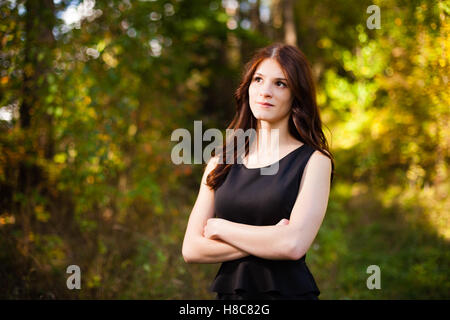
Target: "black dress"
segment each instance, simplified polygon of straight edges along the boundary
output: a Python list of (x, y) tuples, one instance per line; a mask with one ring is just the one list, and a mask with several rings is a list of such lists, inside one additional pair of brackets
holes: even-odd
[[(304, 169), (310, 157), (315, 150), (307, 144), (303, 144), (278, 161), (278, 171), (272, 175), (262, 175), (260, 168), (248, 168), (242, 163), (233, 164), (224, 182), (215, 192), (215, 217), (224, 219), (238, 223), (261, 226), (277, 224), (283, 218), (289, 219), (290, 215), (298, 194), (300, 183)], [(209, 290), (217, 293), (217, 299), (318, 299), (320, 292), (305, 260), (306, 254), (298, 260), (269, 260), (250, 255), (246, 257), (230, 261), (223, 262)]]

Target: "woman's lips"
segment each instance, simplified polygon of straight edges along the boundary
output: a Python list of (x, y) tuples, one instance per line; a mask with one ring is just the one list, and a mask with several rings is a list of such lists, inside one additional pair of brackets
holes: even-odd
[(258, 104), (264, 107), (273, 107), (273, 104), (272, 104), (265, 102), (257, 102)]

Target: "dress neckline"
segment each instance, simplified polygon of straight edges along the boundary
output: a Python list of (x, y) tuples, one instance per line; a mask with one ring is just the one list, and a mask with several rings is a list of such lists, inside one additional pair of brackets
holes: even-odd
[(245, 169), (248, 170), (257, 170), (269, 167), (275, 164), (280, 162), (289, 156), (293, 154), (297, 151), (303, 148), (306, 144), (304, 143), (299, 147), (298, 147), (291, 151), (287, 154), (281, 158), (277, 161), (271, 164), (261, 167), (259, 167), (249, 168), (244, 165), (244, 163), (237, 163), (240, 165)]

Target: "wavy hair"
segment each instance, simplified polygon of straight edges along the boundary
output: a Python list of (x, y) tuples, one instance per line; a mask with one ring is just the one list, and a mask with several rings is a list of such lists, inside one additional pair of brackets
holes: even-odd
[[(309, 62), (301, 50), (294, 46), (280, 43), (274, 43), (257, 51), (245, 66), (241, 82), (234, 95), (237, 107), (236, 114), (227, 128), (236, 132), (240, 130), (257, 129), (257, 120), (250, 109), (249, 100), (249, 87), (258, 66), (263, 60), (270, 58), (276, 60), (286, 74), (288, 86), (294, 97), (291, 108), (291, 112), (288, 124), (289, 133), (298, 140), (311, 146), (331, 159), (332, 164), (331, 183), (334, 176), (334, 159), (322, 129), (319, 109), (316, 102), (316, 91)], [(207, 175), (206, 183), (211, 189), (215, 190), (222, 184), (231, 168), (232, 163), (236, 163), (239, 153), (238, 147), (236, 143), (236, 136), (231, 135), (224, 143), (219, 153), (213, 152), (213, 156), (217, 156), (223, 160)], [(249, 137), (246, 137), (243, 152), (247, 155), (249, 151)], [(231, 163), (227, 162), (227, 152), (229, 157), (230, 151), (234, 161)]]

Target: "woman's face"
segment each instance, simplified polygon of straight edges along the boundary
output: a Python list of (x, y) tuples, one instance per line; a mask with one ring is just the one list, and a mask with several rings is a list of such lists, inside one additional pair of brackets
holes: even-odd
[[(293, 99), (292, 91), (287, 86), (287, 79), (283, 71), (277, 61), (268, 57), (260, 63), (255, 72), (249, 88), (249, 102), (251, 110), (256, 119), (266, 121), (270, 123), (276, 123), (289, 116)], [(266, 103), (271, 105), (262, 105)]]

